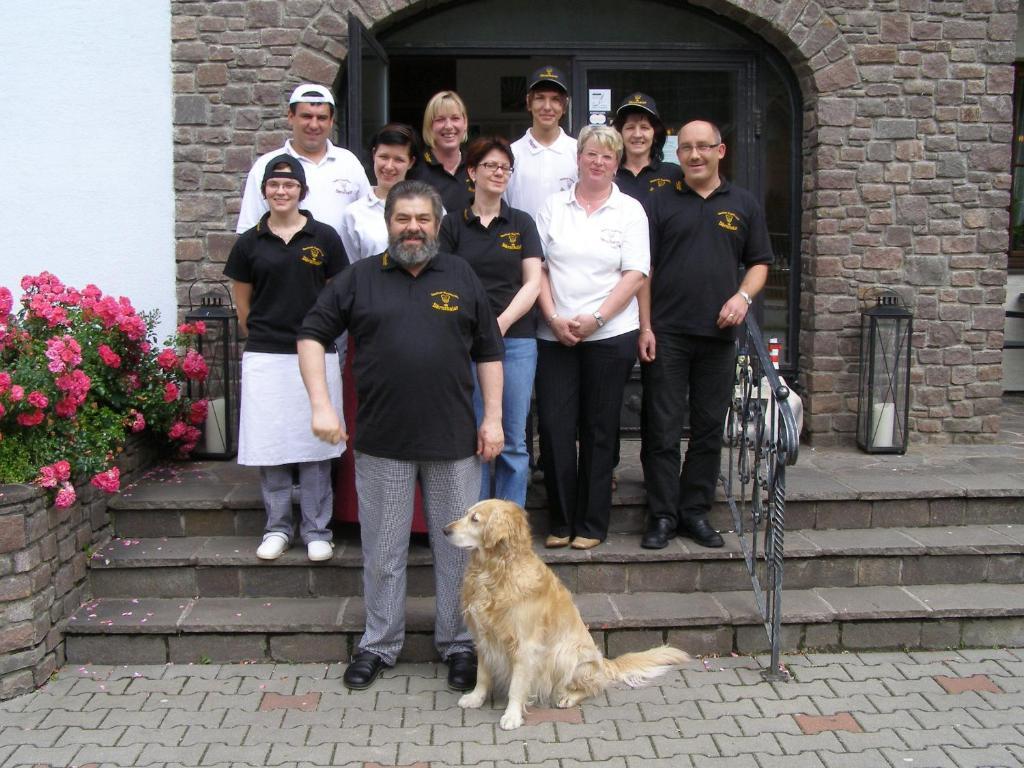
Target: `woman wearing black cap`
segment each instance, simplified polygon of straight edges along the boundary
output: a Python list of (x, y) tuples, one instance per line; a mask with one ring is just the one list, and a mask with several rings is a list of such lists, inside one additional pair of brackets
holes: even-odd
[(661, 190), (669, 190), (684, 178), (678, 164), (662, 161), (662, 155), (667, 136), (667, 131), (659, 116), (654, 100), (646, 94), (638, 92), (629, 96), (618, 108), (613, 125), (622, 136), (624, 148), (623, 160), (616, 174), (615, 182), (621, 191), (646, 205), (649, 196)]
[[(332, 555), (332, 535), (327, 526), (332, 514), (331, 460), (341, 454), (343, 448), (320, 441), (312, 434), (309, 404), (299, 371), (296, 347), (298, 328), (327, 281), (347, 264), (341, 240), (333, 228), (316, 220), (298, 205), (309, 190), (300, 161), (284, 153), (267, 163), (261, 189), (270, 209), (255, 226), (240, 235), (230, 253), (224, 272), (231, 279), (240, 329), (247, 339), (242, 361), (242, 385), (238, 464), (260, 467), (261, 491), (267, 514), (265, 533), (256, 554), (260, 559), (277, 559), (289, 546), (293, 537), (292, 508), (292, 474), (298, 467), (301, 519), (299, 532), (310, 560), (328, 560)], [(327, 364), (332, 402), (341, 416), (341, 375), (335, 351), (334, 365)]]

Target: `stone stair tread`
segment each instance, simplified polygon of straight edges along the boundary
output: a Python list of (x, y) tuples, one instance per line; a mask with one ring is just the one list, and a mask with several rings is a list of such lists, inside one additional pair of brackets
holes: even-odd
[[(806, 530), (787, 532), (785, 542), (786, 556), (790, 559), (830, 556), (996, 554), (1021, 553), (1024, 548), (1024, 525), (991, 524), (948, 527)], [(202, 536), (114, 539), (91, 555), (90, 568), (145, 568), (178, 566), (317, 567), (359, 567), (362, 561), (359, 543), (356, 539), (337, 539), (331, 561), (315, 563), (309, 561), (301, 544), (292, 547), (275, 561), (261, 561), (254, 556), (258, 540), (251, 536)], [(543, 537), (534, 535), (534, 550), (549, 564), (660, 562), (688, 560), (728, 560), (742, 558), (738, 535), (725, 531), (725, 547), (718, 549), (703, 548), (686, 538), (677, 537), (663, 550), (647, 550), (640, 547), (638, 534), (610, 534), (603, 546), (583, 551), (568, 548), (551, 550), (543, 548)], [(409, 565), (430, 565), (430, 549), (418, 537), (410, 544)]]
[[(69, 619), (68, 632), (75, 634), (126, 633), (137, 634), (170, 633), (322, 632), (361, 631), (365, 607), (359, 597), (287, 598), (97, 598), (85, 604)], [(1024, 616), (1024, 591), (1017, 585), (987, 584), (963, 584), (904, 587), (852, 587), (785, 591), (783, 598), (783, 620), (784, 624), (894, 619), (936, 619), (952, 617)], [(590, 594), (575, 596), (581, 613), (591, 629), (657, 628), (760, 623), (751, 590), (695, 594), (662, 593)], [(433, 597), (411, 597), (407, 599), (407, 629), (422, 633), (433, 629)]]

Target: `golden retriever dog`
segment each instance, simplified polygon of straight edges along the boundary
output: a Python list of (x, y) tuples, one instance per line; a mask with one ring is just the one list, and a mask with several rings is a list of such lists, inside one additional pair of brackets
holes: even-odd
[(570, 708), (618, 681), (636, 688), (690, 659), (686, 653), (667, 645), (606, 660), (595, 644), (566, 587), (533, 551), (529, 527), (524, 510), (512, 502), (491, 499), (474, 504), (463, 517), (443, 529), (451, 544), (472, 551), (464, 579), (462, 602), (466, 623), (475, 640), (479, 660), (476, 687), (457, 702), (461, 708), (479, 708), (493, 689), (508, 690), (508, 705), (499, 723), (505, 731), (522, 725), (527, 704), (536, 704)]

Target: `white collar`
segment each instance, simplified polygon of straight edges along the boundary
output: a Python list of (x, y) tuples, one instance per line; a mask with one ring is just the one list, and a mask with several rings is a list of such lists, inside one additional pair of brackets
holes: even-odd
[(329, 139), (327, 141), (325, 154), (321, 161), (316, 162), (307, 157), (300, 154), (294, 149), (290, 139), (287, 139), (283, 150), (303, 162), (319, 166), (326, 162), (337, 160), (337, 149)]
[[(618, 188), (613, 181), (610, 196), (593, 212), (599, 211), (605, 208), (617, 208), (622, 198), (623, 194)], [(566, 203), (570, 205), (574, 205), (582, 210), (586, 209), (576, 200), (576, 194), (577, 182), (569, 188)]]
[(559, 135), (551, 145), (545, 146), (535, 139), (532, 133), (532, 128), (527, 129), (525, 136), (525, 142), (531, 153), (536, 154), (546, 150), (560, 154), (564, 154), (568, 148), (564, 140), (569, 138), (562, 128), (559, 126)]

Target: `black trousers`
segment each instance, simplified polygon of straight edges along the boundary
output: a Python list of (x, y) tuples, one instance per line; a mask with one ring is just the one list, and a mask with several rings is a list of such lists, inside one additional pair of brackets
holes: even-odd
[(538, 365), (535, 383), (537, 398), (541, 455), (550, 516), (550, 533), (559, 536), (577, 536), (605, 540), (608, 531), (611, 505), (611, 481), (615, 448), (618, 441), (621, 406), (625, 386), (636, 357), (638, 330), (607, 339), (581, 342), (573, 347), (538, 339)]
[[(656, 334), (656, 359), (642, 366), (642, 438), (641, 457), (647, 494), (649, 519), (666, 518), (676, 522), (706, 517), (710, 510), (719, 476), (724, 422), (734, 387), (736, 350), (734, 342), (707, 337), (662, 332)], [(683, 465), (680, 472), (680, 441), (682, 436), (684, 410), (689, 407), (690, 437)]]

